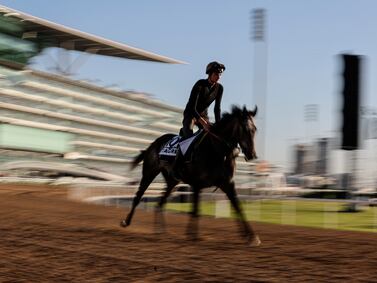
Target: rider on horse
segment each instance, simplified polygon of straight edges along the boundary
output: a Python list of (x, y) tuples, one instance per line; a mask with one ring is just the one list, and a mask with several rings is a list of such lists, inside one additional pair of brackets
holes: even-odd
[(193, 135), (193, 128), (196, 124), (199, 128), (203, 128), (208, 131), (210, 126), (208, 115), (208, 107), (215, 101), (214, 111), (215, 117), (215, 121), (218, 122), (221, 117), (221, 102), (223, 91), (223, 86), (218, 82), (225, 67), (223, 64), (214, 61), (209, 63), (206, 68), (207, 79), (201, 79), (196, 82), (192, 89), (189, 100), (183, 113), (184, 117), (182, 122), (183, 126), (180, 131), (180, 136), (187, 138)]

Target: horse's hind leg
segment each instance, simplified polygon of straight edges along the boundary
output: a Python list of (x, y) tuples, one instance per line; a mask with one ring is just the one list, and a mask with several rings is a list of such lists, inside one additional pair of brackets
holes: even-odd
[(167, 186), (156, 207), (155, 214), (155, 224), (156, 232), (164, 232), (165, 230), (165, 222), (163, 214), (163, 208), (166, 203), (167, 199), (170, 195), (172, 191), (179, 182), (171, 176), (168, 172), (164, 170), (162, 173), (165, 179)]
[(248, 242), (251, 246), (259, 246), (261, 242), (260, 242), (259, 238), (255, 233), (252, 228), (246, 220), (246, 218), (241, 208), (237, 195), (235, 188), (235, 186), (233, 182), (230, 183), (225, 185), (221, 187), (221, 188), (227, 196), (229, 199), (238, 216), (240, 222), (242, 226), (243, 230)]
[(152, 172), (147, 173), (149, 174), (143, 174), (138, 190), (133, 200), (132, 207), (126, 218), (121, 221), (120, 225), (123, 227), (129, 226), (131, 222), (133, 215), (135, 211), (136, 207), (139, 203), (146, 190), (154, 179), (159, 173), (156, 169)]

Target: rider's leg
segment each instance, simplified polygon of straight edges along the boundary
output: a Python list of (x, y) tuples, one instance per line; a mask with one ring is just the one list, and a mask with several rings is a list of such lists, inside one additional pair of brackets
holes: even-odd
[(188, 138), (192, 136), (193, 134), (194, 123), (194, 119), (190, 116), (185, 116), (182, 123), (183, 127), (180, 130), (180, 131), (179, 135), (183, 137), (184, 138)]
[[(195, 119), (190, 115), (185, 115), (183, 120), (182, 123), (183, 127), (180, 130), (179, 135), (183, 138), (181, 139), (186, 139), (192, 136), (193, 136), (193, 130), (195, 123)], [(173, 166), (173, 171), (172, 173), (173, 177), (177, 179), (177, 178), (179, 174), (177, 172), (173, 172), (177, 169), (174, 169), (183, 165), (182, 164), (185, 160), (185, 158), (180, 151), (177, 155), (176, 159)]]

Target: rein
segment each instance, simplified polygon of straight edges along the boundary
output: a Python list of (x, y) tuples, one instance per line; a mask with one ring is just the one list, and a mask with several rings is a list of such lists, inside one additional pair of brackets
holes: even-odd
[(232, 149), (232, 147), (229, 142), (228, 142), (224, 139), (220, 137), (214, 133), (210, 131), (207, 131), (206, 133), (203, 137), (203, 139), (205, 135), (206, 137), (207, 132), (209, 134), (214, 137), (218, 140), (223, 143), (230, 149)]

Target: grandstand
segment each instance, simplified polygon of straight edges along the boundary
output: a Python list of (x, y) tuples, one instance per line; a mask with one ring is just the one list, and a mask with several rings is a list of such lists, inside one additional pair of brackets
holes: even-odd
[[(140, 150), (145, 148), (160, 135), (167, 132), (178, 133), (183, 109), (160, 102), (143, 93), (113, 90), (62, 76), (29, 69), (26, 65), (28, 61), (47, 47), (60, 47), (80, 51), (137, 60), (155, 61), (165, 63), (183, 63), (176, 60), (91, 35), (53, 23), (5, 7), (0, 5), (0, 157), (0, 163), (31, 160), (67, 164), (79, 164), (89, 168), (94, 168), (107, 172), (132, 178), (140, 178), (139, 169), (129, 173), (128, 166), (130, 161)], [(253, 164), (239, 160), (236, 182), (249, 183), (253, 169)]]

